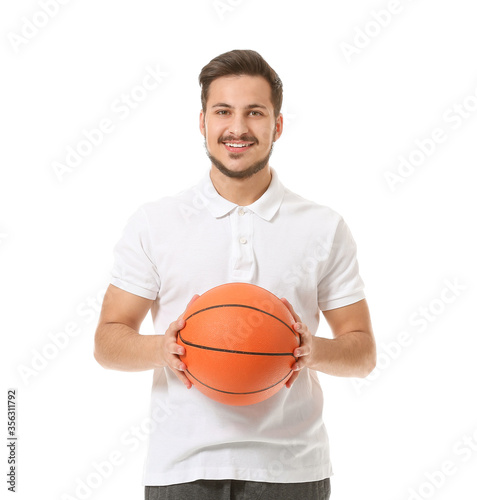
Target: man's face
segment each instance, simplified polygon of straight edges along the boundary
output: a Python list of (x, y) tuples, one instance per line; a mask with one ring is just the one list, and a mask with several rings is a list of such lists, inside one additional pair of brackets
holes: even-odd
[(279, 138), (282, 132), (283, 119), (281, 114), (275, 119), (271, 95), (271, 89), (269, 84), (262, 76), (254, 76), (243, 75), (221, 77), (213, 81), (210, 85), (206, 112), (202, 110), (200, 114), (200, 129), (205, 138), (205, 143), (208, 155), (214, 165), (225, 175), (236, 178), (246, 178), (251, 176), (266, 167), (272, 150), (273, 142)]

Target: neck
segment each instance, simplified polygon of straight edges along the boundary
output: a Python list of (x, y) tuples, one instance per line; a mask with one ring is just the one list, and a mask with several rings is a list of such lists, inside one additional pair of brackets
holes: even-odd
[(257, 173), (248, 178), (243, 179), (231, 178), (223, 174), (213, 165), (210, 172), (210, 177), (215, 188), (222, 197), (240, 206), (247, 206), (253, 203), (261, 197), (267, 189), (271, 181), (271, 168), (267, 166)]

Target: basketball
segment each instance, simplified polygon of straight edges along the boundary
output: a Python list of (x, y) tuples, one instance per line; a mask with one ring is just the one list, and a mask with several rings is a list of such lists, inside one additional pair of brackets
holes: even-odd
[(184, 316), (186, 322), (185, 326), (178, 334), (177, 343), (185, 347), (185, 354), (180, 358), (187, 366), (186, 375), (195, 387), (204, 394), (214, 400), (229, 405), (251, 405), (265, 400), (278, 392), (292, 375), (291, 367), (296, 361), (292, 351), (300, 345), (300, 336), (293, 330), (294, 319), (287, 307), (273, 294), (267, 290), (255, 285), (244, 283), (228, 283), (211, 289), (200, 296), (187, 309)]

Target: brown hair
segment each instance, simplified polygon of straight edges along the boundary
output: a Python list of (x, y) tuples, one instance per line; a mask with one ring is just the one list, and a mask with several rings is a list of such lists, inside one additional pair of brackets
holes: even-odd
[(277, 74), (263, 58), (260, 54), (252, 50), (232, 50), (216, 57), (203, 67), (199, 76), (199, 81), (201, 88), (201, 97), (202, 109), (205, 113), (209, 90), (212, 81), (220, 77), (227, 76), (238, 75), (261, 76), (267, 80), (271, 87), (271, 100), (274, 107), (275, 118), (279, 116), (282, 104), (283, 96), (282, 82)]

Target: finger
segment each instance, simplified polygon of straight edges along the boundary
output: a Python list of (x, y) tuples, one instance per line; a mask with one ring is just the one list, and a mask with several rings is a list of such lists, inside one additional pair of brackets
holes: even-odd
[(169, 338), (174, 337), (172, 338), (176, 338), (179, 331), (185, 327), (185, 321), (183, 318), (179, 318), (178, 320), (171, 322), (165, 333), (165, 335)]
[(295, 331), (299, 333), (300, 335), (304, 335), (307, 333), (307, 329), (306, 325), (305, 325), (299, 321), (298, 321), (293, 325), (295, 330)]
[(286, 305), (293, 317), (296, 322), (300, 322), (301, 320), (299, 316), (298, 316), (290, 302), (285, 298), (283, 298), (279, 299)]
[(306, 365), (306, 363), (304, 359), (299, 359), (292, 365), (291, 369), (295, 372), (300, 372)]
[(178, 355), (185, 355), (185, 348), (177, 343), (178, 336), (179, 332), (185, 325), (185, 321), (181, 318), (170, 324), (169, 327), (165, 333), (165, 351), (168, 353)]
[(183, 356), (186, 352), (184, 346), (180, 345), (181, 344), (176, 343), (175, 338), (166, 344), (166, 352), (171, 355), (179, 356)]
[(191, 298), (191, 299), (188, 304), (184, 311), (180, 316), (179, 318), (182, 319), (185, 317), (186, 313), (189, 308), (198, 297), (199, 299), (200, 295), (196, 294)]
[(180, 372), (184, 372), (188, 369), (187, 368), (186, 364), (182, 361), (180, 357), (173, 355), (171, 355), (168, 360), (168, 363), (169, 367), (176, 371)]
[(174, 370), (174, 372), (180, 381), (185, 385), (187, 389), (190, 389), (192, 385), (191, 381), (188, 378), (185, 374), (184, 371), (176, 370)]
[(296, 348), (293, 352), (293, 354), (296, 360), (295, 364), (291, 367), (293, 371), (300, 370), (306, 366), (306, 357), (310, 355), (312, 351), (312, 341), (311, 334), (306, 326), (301, 324), (302, 323), (297, 323), (297, 330), (300, 334), (300, 346)]
[(178, 320), (178, 321), (171, 323), (165, 333), (164, 337), (164, 344), (163, 348), (166, 359), (167, 364), (172, 367), (172, 361), (179, 358), (176, 358), (185, 354), (185, 347), (177, 343), (177, 338), (178, 332), (185, 324), (184, 320)]
[(298, 358), (309, 355), (311, 352), (311, 347), (306, 343), (302, 343), (302, 345), (294, 350), (293, 354), (295, 358)]
[(168, 361), (168, 365), (173, 371), (180, 381), (188, 388), (190, 388), (192, 384), (188, 378), (185, 373), (187, 371), (187, 367), (185, 363), (178, 357), (174, 355), (170, 355)]
[(291, 387), (300, 373), (299, 371), (295, 371), (288, 380), (285, 385), (288, 389), (291, 388)]
[(189, 302), (187, 307), (188, 307), (200, 297), (200, 295), (198, 294), (194, 294), (194, 295)]
[(300, 336), (300, 346), (306, 345), (311, 346), (312, 338), (312, 337), (311, 333), (306, 325), (300, 322), (298, 322), (293, 325), (294, 329)]

